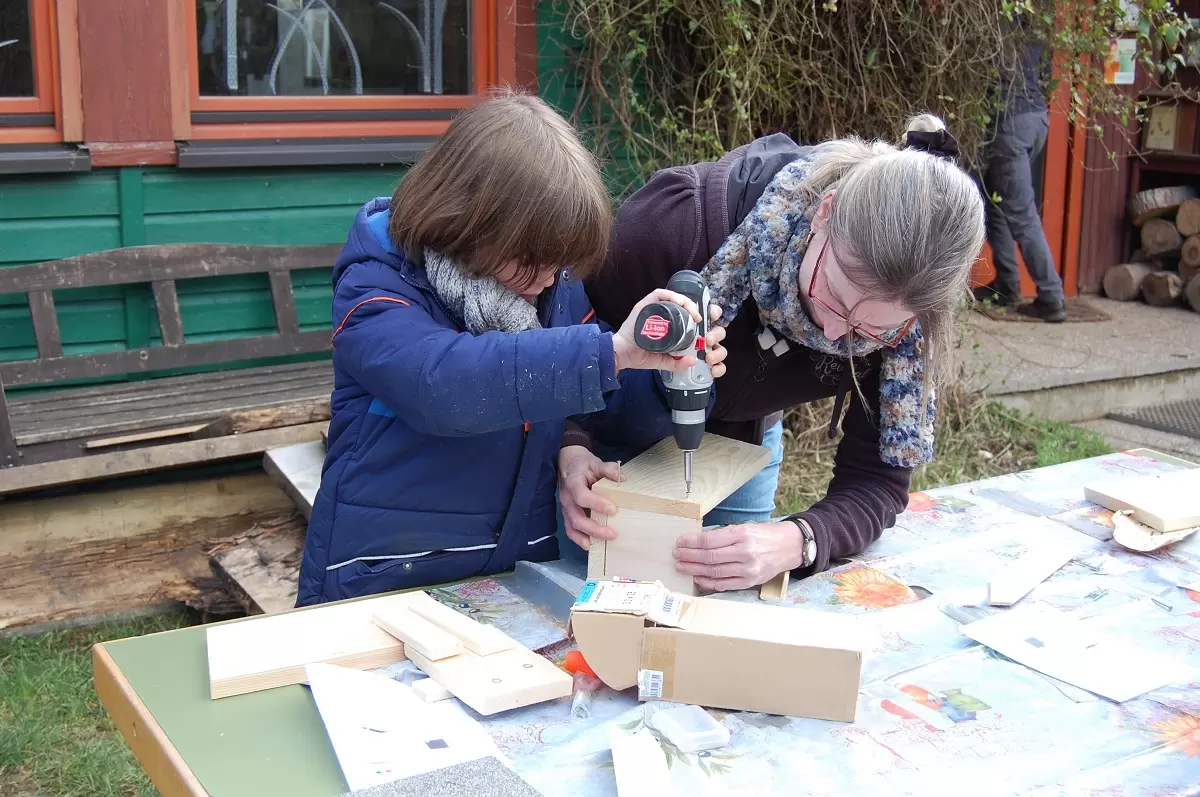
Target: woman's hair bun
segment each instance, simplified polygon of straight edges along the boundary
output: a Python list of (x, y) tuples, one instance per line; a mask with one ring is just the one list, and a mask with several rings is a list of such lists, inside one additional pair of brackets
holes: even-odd
[(928, 132), (930, 133), (949, 129), (946, 124), (940, 117), (927, 113), (923, 113), (910, 118), (905, 132)]

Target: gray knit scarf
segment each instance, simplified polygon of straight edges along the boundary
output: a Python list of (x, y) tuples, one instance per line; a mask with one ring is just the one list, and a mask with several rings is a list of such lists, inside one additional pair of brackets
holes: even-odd
[(845, 339), (830, 342), (820, 327), (810, 319), (801, 302), (799, 272), (809, 241), (810, 220), (816, 209), (803, 186), (810, 162), (805, 158), (788, 164), (775, 176), (747, 217), (724, 242), (702, 272), (712, 292), (712, 301), (723, 308), (721, 324), (732, 322), (747, 297), (752, 296), (757, 304), (761, 323), (804, 347), (830, 355), (861, 357), (883, 348), (880, 382), (880, 457), (888, 465), (911, 468), (933, 459), (933, 422), (936, 416), (936, 395), (930, 394), (923, 419), (921, 411), (924, 372), (923, 339), (919, 324), (893, 349), (857, 335), (851, 352)]
[(516, 293), (506, 288), (493, 278), (472, 276), (458, 263), (430, 248), (424, 251), (426, 273), (432, 288), (456, 320), (466, 331), (476, 335), (491, 331), (518, 332), (541, 327), (536, 308)]

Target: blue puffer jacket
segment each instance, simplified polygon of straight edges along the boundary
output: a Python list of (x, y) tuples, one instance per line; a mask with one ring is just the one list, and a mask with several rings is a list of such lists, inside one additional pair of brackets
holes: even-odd
[[(538, 302), (543, 329), (514, 334), (494, 332), (473, 336), (458, 328), (425, 279), (424, 271), (395, 250), (388, 237), (389, 202), (381, 197), (361, 208), (334, 271), (334, 387), (327, 456), (306, 539), (300, 577), (298, 606), (511, 570), (517, 560), (543, 561), (556, 558), (556, 460), (566, 418), (604, 410), (605, 394), (618, 388), (610, 330), (589, 320), (594, 317), (581, 285), (565, 272)], [(632, 371), (618, 395), (644, 407), (623, 408), (622, 416), (642, 419), (647, 429), (671, 429), (656, 372)]]

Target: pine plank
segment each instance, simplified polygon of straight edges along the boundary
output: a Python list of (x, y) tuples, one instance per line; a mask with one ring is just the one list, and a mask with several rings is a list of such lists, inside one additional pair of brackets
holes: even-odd
[(410, 608), (416, 614), (460, 640), (466, 649), (480, 656), (488, 656), (513, 648), (516, 643), (501, 631), (492, 627), (483, 625), (453, 609), (437, 601), (431, 600), (413, 603)]
[(603, 478), (592, 489), (621, 507), (699, 520), (770, 462), (770, 452), (765, 448), (708, 433), (703, 439), (699, 449), (693, 455), (693, 482), (691, 494), (687, 496), (683, 476), (683, 456), (672, 438), (665, 439), (631, 461), (622, 465), (622, 475), (627, 478), (620, 485)]
[(405, 659), (404, 643), (373, 623), (374, 613), (390, 606), (405, 606), (415, 601), (431, 599), (423, 593), (415, 592), (318, 606), (211, 626), (206, 630), (211, 698), (216, 699), (305, 682), (305, 666), (314, 663), (326, 663), (361, 669), (381, 668)]
[(374, 622), (390, 634), (403, 642), (408, 652), (414, 651), (431, 660), (436, 661), (462, 653), (465, 649), (459, 639), (413, 611), (409, 607), (392, 606), (385, 609), (377, 610), (374, 615)]

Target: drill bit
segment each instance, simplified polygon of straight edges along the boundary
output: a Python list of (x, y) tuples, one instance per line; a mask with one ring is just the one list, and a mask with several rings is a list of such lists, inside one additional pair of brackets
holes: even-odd
[(690, 497), (693, 477), (693, 452), (689, 451), (683, 452), (685, 487), (686, 485), (685, 497)]

